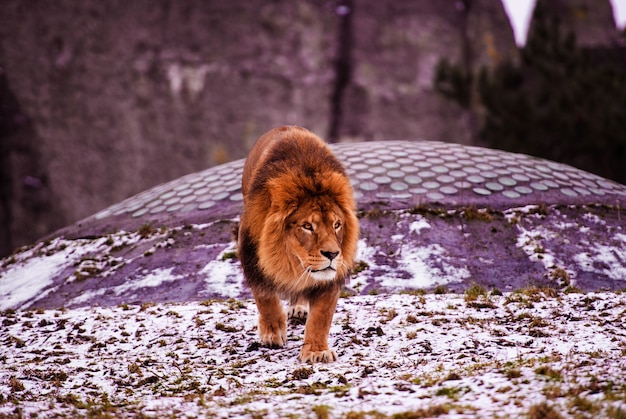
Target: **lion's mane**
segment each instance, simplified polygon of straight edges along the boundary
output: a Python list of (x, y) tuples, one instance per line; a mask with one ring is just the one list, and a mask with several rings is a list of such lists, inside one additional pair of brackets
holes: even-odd
[[(296, 127), (280, 127), (269, 132), (259, 139), (247, 159), (242, 180), (242, 189), (244, 204), (239, 233), (239, 252), (247, 283), (251, 288), (276, 292), (288, 298), (299, 295), (315, 294), (316, 290), (330, 286), (340, 286), (352, 268), (357, 248), (359, 230), (352, 188), (344, 169), (325, 142), (304, 128)], [(337, 269), (337, 273), (333, 281), (319, 281), (302, 274), (302, 268), (289, 245), (288, 234), (292, 234), (286, 225), (287, 220), (305, 201), (324, 211), (331, 207), (340, 209), (343, 214), (343, 228), (340, 246), (343, 262)]]

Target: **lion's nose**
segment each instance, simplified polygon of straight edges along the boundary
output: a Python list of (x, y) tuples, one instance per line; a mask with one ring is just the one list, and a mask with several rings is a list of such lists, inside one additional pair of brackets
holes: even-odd
[(333, 252), (329, 251), (320, 251), (323, 256), (327, 258), (331, 261), (340, 254), (339, 253), (338, 251)]

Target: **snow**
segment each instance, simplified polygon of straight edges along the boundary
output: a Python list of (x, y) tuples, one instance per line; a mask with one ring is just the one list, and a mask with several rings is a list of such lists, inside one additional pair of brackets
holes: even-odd
[(221, 252), (214, 260), (210, 262), (198, 273), (204, 277), (205, 289), (207, 295), (213, 294), (235, 296), (240, 294), (244, 279), (240, 264), (233, 261), (232, 259), (224, 260), (224, 255), (235, 252), (237, 247), (235, 242), (231, 242), (228, 247)]
[[(428, 288), (449, 283), (459, 282), (469, 277), (470, 273), (467, 269), (454, 267), (450, 262), (450, 257), (445, 248), (438, 244), (419, 246), (404, 243), (405, 235), (399, 234), (389, 237), (393, 242), (397, 242), (398, 250), (394, 258), (398, 265), (398, 269), (407, 272), (412, 279), (410, 284), (412, 288)], [(376, 268), (388, 271), (392, 268), (375, 265), (375, 255), (382, 253), (379, 249), (368, 245), (367, 240), (361, 238), (358, 243), (357, 260), (367, 262), (369, 269)], [(377, 283), (384, 289), (391, 290), (403, 289), (407, 287), (407, 280), (401, 276), (395, 275), (383, 275)], [(422, 230), (431, 229), (430, 225), (424, 217), (419, 216), (409, 224), (409, 234), (421, 234)]]
[[(304, 326), (289, 324), (287, 345), (279, 350), (256, 345), (256, 307), (251, 300), (210, 301), (199, 303), (171, 304), (37, 311), (4, 311), (0, 335), (0, 415), (90, 416), (105, 415), (118, 417), (143, 416), (210, 417), (319, 417), (324, 410), (331, 417), (362, 417), (402, 415), (409, 417), (526, 417), (534, 406), (541, 405), (565, 416), (621, 417), (626, 409), (626, 369), (625, 293), (554, 294), (531, 288), (500, 296), (489, 295), (493, 308), (474, 308), (463, 295), (396, 295), (358, 296), (340, 299), (330, 332), (330, 342), (340, 355), (337, 363), (306, 365), (297, 361)], [(165, 269), (159, 273), (166, 280), (172, 273)]]
[[(445, 249), (438, 244), (430, 244), (432, 245), (418, 247), (410, 245), (400, 247), (398, 259), (400, 268), (405, 270), (410, 273), (412, 279), (411, 286), (415, 288), (427, 288), (448, 283), (460, 282), (471, 275), (466, 268), (457, 268), (446, 262), (449, 258)], [(381, 282), (382, 286), (388, 289), (400, 289), (406, 286), (406, 280), (401, 278), (393, 277), (385, 277)], [(433, 266), (433, 260), (440, 262), (441, 267)]]
[(410, 232), (420, 234), (422, 229), (430, 229), (431, 227), (430, 225), (425, 218), (421, 217), (419, 217), (419, 218), (410, 223), (409, 230)]
[(22, 303), (42, 296), (52, 284), (52, 278), (63, 270), (79, 261), (83, 255), (101, 246), (104, 240), (100, 239), (86, 247), (87, 240), (68, 241), (61, 239), (56, 239), (47, 246), (42, 243), (19, 255), (17, 259), (4, 274), (0, 273), (0, 310), (4, 310), (10, 307), (18, 306)]
[(375, 267), (374, 256), (375, 252), (376, 254), (376, 249), (372, 247), (367, 244), (367, 240), (363, 239), (360, 239), (357, 244), (357, 254), (356, 259), (359, 260), (366, 261), (371, 267), (373, 263)]
[[(626, 245), (609, 246), (596, 243), (593, 246), (589, 245), (586, 252), (580, 253), (574, 256), (574, 260), (578, 263), (579, 269), (587, 272), (603, 274), (614, 280), (623, 280), (626, 276), (626, 267), (623, 265), (626, 260)], [(613, 239), (616, 243), (620, 241), (626, 243), (626, 235), (619, 233), (614, 235)]]
[(542, 263), (547, 270), (553, 267), (558, 263), (551, 251), (543, 246), (543, 241), (557, 237), (557, 233), (550, 230), (544, 226), (537, 226), (532, 230), (527, 230), (518, 225), (520, 232), (517, 241), (517, 246), (523, 250), (529, 257), (530, 261), (537, 261)]
[[(84, 292), (81, 296), (72, 299), (70, 305), (79, 305), (94, 299), (101, 295), (112, 292), (117, 296), (127, 293), (130, 291), (138, 291), (145, 288), (153, 288), (158, 287), (168, 282), (173, 282), (181, 279), (181, 275), (172, 275), (173, 268), (169, 268), (165, 269), (161, 268), (157, 268), (138, 279), (130, 280), (124, 284), (108, 288), (101, 288)], [(133, 294), (127, 294), (128, 298), (132, 298)]]
[(0, 309), (5, 309), (19, 304), (24, 301), (30, 300), (39, 294), (47, 287), (52, 285), (52, 281), (51, 272), (58, 272), (63, 265), (66, 257), (66, 252), (61, 252), (51, 256), (32, 259), (22, 266), (11, 268), (4, 276), (2, 281), (0, 281)]
[(602, 220), (598, 215), (589, 213), (586, 213), (582, 215), (582, 217), (583, 219), (591, 221), (597, 224), (606, 225), (606, 221)]
[[(142, 239), (138, 233), (120, 233), (94, 240), (55, 240), (17, 253), (0, 276), (0, 333), (0, 416), (224, 417), (336, 417), (530, 417), (533, 409), (551, 410), (563, 417), (622, 417), (626, 410), (626, 294), (618, 292), (568, 293), (531, 287), (502, 295), (487, 294), (473, 302), (468, 295), (404, 293), (383, 293), (405, 289), (408, 276), (413, 287), (420, 288), (471, 280), (469, 270), (457, 267), (465, 262), (438, 244), (427, 241), (435, 226), (419, 215), (403, 225), (402, 234), (390, 236), (390, 247), (374, 245), (365, 237), (359, 240), (356, 260), (365, 264), (377, 283), (379, 295), (341, 297), (331, 328), (330, 342), (340, 357), (334, 364), (302, 365), (297, 358), (303, 339), (304, 325), (289, 324), (287, 346), (275, 350), (258, 346), (256, 334), (257, 312), (253, 300), (237, 300), (131, 305), (43, 310), (10, 310), (56, 290), (49, 278), (62, 273), (65, 282), (77, 281), (82, 269), (101, 268), (115, 246), (129, 246), (131, 259), (145, 257), (144, 248), (133, 248)], [(560, 265), (564, 249), (577, 255), (568, 270), (578, 263), (580, 270), (617, 279), (626, 278), (626, 235), (619, 225), (605, 233), (602, 243), (594, 242), (593, 233), (570, 245), (563, 238), (585, 226), (570, 221), (559, 211), (549, 212), (554, 222), (546, 222), (536, 205), (504, 212), (527, 258), (544, 264), (547, 270)], [(205, 299), (216, 295), (241, 296), (243, 277), (239, 263), (232, 258), (235, 242), (201, 245), (192, 248), (217, 256), (209, 262), (204, 259), (193, 279), (204, 287)], [(142, 289), (182, 282), (181, 271), (172, 266), (140, 270), (106, 288), (87, 290), (66, 306), (93, 301), (108, 292), (120, 296), (119, 301), (144, 301), (134, 297)], [(178, 246), (171, 232), (155, 231), (148, 246)], [(583, 218), (587, 225), (605, 223), (591, 213)], [(479, 259), (492, 267), (497, 261), (487, 257)]]

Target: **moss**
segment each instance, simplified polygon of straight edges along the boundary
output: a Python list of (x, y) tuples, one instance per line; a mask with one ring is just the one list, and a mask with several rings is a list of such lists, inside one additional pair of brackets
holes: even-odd
[(440, 285), (436, 287), (435, 287), (433, 291), (434, 294), (439, 295), (447, 294), (448, 291), (446, 286), (444, 285)]
[(506, 297), (505, 304), (516, 303), (522, 304), (529, 308), (532, 308), (534, 303), (546, 300), (548, 298), (555, 298), (559, 296), (559, 291), (551, 287), (544, 287), (530, 286), (524, 288), (518, 289), (514, 291)]
[(428, 215), (435, 216), (442, 218), (449, 218), (452, 216), (445, 207), (436, 206), (418, 205), (408, 210), (409, 214), (428, 216)]
[(574, 293), (579, 294), (583, 294), (584, 292), (582, 289), (576, 286), (575, 286), (569, 285), (571, 286), (567, 286), (563, 291), (564, 294), (570, 294)]
[(562, 287), (566, 287), (570, 286), (571, 282), (570, 276), (566, 270), (562, 268), (559, 267), (552, 270), (549, 274), (550, 278), (560, 286)]
[(385, 310), (381, 313), (384, 317), (382, 321), (380, 322), (383, 324), (385, 324), (393, 319), (398, 316), (398, 315), (397, 311), (393, 308), (392, 309), (386, 310)]
[(527, 415), (528, 419), (561, 419), (564, 417), (556, 411), (554, 407), (550, 405), (546, 402), (542, 402), (542, 403), (531, 406), (528, 411)]
[(345, 414), (345, 419), (380, 419), (389, 417), (385, 415), (376, 411), (370, 411), (366, 412), (360, 411), (350, 411)]
[(465, 301), (474, 301), (480, 297), (481, 296), (485, 297), (487, 296), (487, 292), (485, 288), (478, 284), (474, 282), (470, 285), (470, 286), (465, 292)]
[(553, 369), (549, 366), (547, 365), (543, 365), (535, 369), (535, 374), (544, 376), (552, 380), (556, 381), (560, 381), (562, 380), (562, 376), (560, 372)]
[(330, 413), (331, 409), (329, 406), (325, 405), (317, 405), (312, 407), (312, 409), (317, 419), (327, 419), (330, 417)]
[(445, 387), (438, 389), (435, 393), (436, 396), (444, 396), (448, 397), (453, 398), (458, 394), (458, 389), (451, 387)]
[(238, 255), (236, 251), (232, 251), (230, 252), (224, 252), (221, 259), (223, 261), (231, 260), (235, 260), (238, 259)]
[(301, 386), (296, 389), (296, 393), (300, 394), (311, 395), (317, 395), (321, 394), (322, 391), (328, 388), (329, 387), (325, 384), (320, 382), (316, 382), (314, 383), (309, 385), (305, 385)]
[(354, 291), (347, 289), (343, 288), (345, 289), (342, 289), (340, 294), (340, 298), (349, 298), (354, 296), (357, 295)]
[(488, 222), (493, 221), (494, 217), (493, 216), (494, 211), (486, 209), (478, 209), (474, 206), (470, 206), (461, 211), (461, 216), (469, 221), (483, 221)]
[(502, 373), (509, 379), (521, 378), (522, 374), (520, 370), (516, 368), (511, 368), (506, 370)]
[(588, 399), (577, 395), (571, 400), (570, 405), (573, 408), (578, 411), (583, 412), (591, 414), (597, 413), (599, 409), (599, 405)]
[(360, 260), (355, 262), (353, 269), (352, 268), (353, 273), (357, 274), (367, 269), (369, 269), (369, 265), (367, 262)]
[(12, 392), (20, 392), (24, 390), (25, 388), (24, 384), (17, 378), (15, 377), (10, 377), (8, 381), (9, 388), (10, 388)]
[(217, 324), (216, 322), (215, 329), (217, 330), (229, 333), (237, 332), (239, 330), (235, 327), (230, 325), (225, 325), (224, 323), (218, 322)]
[(626, 409), (624, 409), (620, 406), (610, 406), (607, 410), (606, 414), (608, 419), (626, 419)]
[(462, 377), (457, 373), (455, 372), (451, 372), (442, 380), (445, 381), (456, 381), (461, 380)]
[(15, 256), (10, 256), (4, 260), (2, 264), (2, 268), (5, 268), (17, 262), (17, 260)]
[(231, 311), (237, 311), (237, 310), (246, 308), (246, 307), (245, 303), (240, 300), (234, 299), (235, 298), (230, 298), (225, 302), (229, 305), (228, 306)]
[(487, 308), (495, 308), (496, 306), (491, 300), (485, 288), (476, 283), (472, 283), (470, 287), (465, 291), (465, 301), (469, 307), (478, 309)]
[(303, 367), (295, 370), (292, 374), (292, 380), (304, 380), (309, 378), (314, 372), (313, 368), (307, 367)]
[(430, 418), (437, 417), (448, 414), (450, 411), (450, 407), (446, 405), (435, 405), (424, 408), (395, 414), (391, 417), (394, 419), (411, 419)]
[(400, 291), (402, 292), (399, 293), (405, 295), (419, 296), (423, 296), (426, 294), (426, 290), (422, 289), (408, 289)]
[(140, 237), (144, 239), (151, 236), (157, 232), (157, 231), (152, 225), (148, 224), (143, 224), (137, 231), (137, 232), (140, 236)]
[(389, 213), (388, 211), (382, 210), (377, 207), (375, 207), (371, 209), (366, 211), (361, 211), (357, 214), (359, 218), (373, 219), (377, 219), (383, 217)]
[(84, 409), (88, 407), (81, 399), (80, 397), (72, 393), (67, 393), (69, 394), (59, 395), (56, 398), (57, 402), (64, 404), (68, 404), (80, 409)]
[(268, 379), (267, 379), (264, 384), (266, 387), (273, 388), (278, 388), (280, 387), (285, 383), (274, 377)]
[(153, 302), (146, 302), (141, 304), (140, 309), (139, 311), (143, 312), (146, 311), (150, 308), (154, 307), (157, 304)]

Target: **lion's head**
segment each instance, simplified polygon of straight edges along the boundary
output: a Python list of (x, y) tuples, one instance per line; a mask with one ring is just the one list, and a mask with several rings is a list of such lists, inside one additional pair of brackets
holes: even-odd
[(355, 215), (352, 188), (346, 176), (337, 172), (319, 172), (313, 176), (300, 176), (288, 173), (270, 180), (267, 187), (270, 192), (271, 205), (262, 229), (259, 251), (259, 261), (264, 272), (276, 282), (284, 290), (295, 292), (318, 285), (322, 282), (345, 278), (353, 266), (358, 237), (358, 221)]

